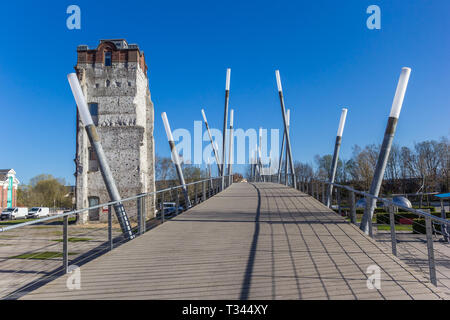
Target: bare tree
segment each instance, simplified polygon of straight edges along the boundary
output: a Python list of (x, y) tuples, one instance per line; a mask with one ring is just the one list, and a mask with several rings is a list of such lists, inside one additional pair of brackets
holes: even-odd
[(310, 181), (314, 176), (314, 172), (312, 166), (308, 164), (297, 161), (295, 161), (294, 165), (294, 169), (297, 177), (299, 181), (305, 183)]
[(400, 192), (401, 187), (400, 183), (401, 159), (401, 150), (398, 144), (393, 144), (391, 149), (386, 167), (385, 175), (386, 181), (389, 185), (388, 189), (392, 192)]
[(175, 172), (174, 165), (170, 157), (163, 157), (156, 155), (155, 158), (155, 179), (158, 181), (163, 181), (173, 179), (175, 178)]

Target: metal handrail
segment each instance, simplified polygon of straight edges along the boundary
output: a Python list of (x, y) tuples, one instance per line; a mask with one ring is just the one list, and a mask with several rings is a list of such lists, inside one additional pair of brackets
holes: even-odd
[[(333, 186), (346, 189), (347, 190), (354, 193), (359, 194), (365, 197), (369, 197), (383, 202), (396, 207), (409, 211), (425, 218), (430, 218), (430, 219), (442, 224), (446, 224), (450, 226), (450, 221), (430, 214), (430, 213), (417, 209), (411, 208), (395, 203), (391, 200), (384, 198), (378, 197), (366, 192), (357, 190), (348, 186), (343, 185), (336, 183), (331, 183)], [(309, 182), (315, 182), (329, 184), (331, 182), (317, 179), (313, 179)], [(278, 178), (277, 174), (267, 175), (266, 176), (276, 177)]]
[[(350, 208), (351, 212), (351, 223), (356, 225), (355, 194), (363, 195), (366, 199), (371, 198), (381, 201), (388, 207), (391, 238), (392, 253), (397, 257), (397, 243), (395, 227), (394, 207), (400, 208), (425, 218), (426, 241), (427, 247), (430, 282), (437, 287), (437, 278), (434, 254), (434, 248), (432, 236), (433, 232), (433, 223), (440, 223), (443, 228), (447, 228), (450, 224), (450, 221), (444, 218), (437, 217), (427, 212), (420, 210), (411, 208), (395, 203), (391, 200), (372, 195), (372, 194), (354, 189), (354, 188), (336, 183), (315, 179), (311, 179), (307, 182), (302, 182), (301, 184), (297, 184), (299, 190), (305, 186), (309, 190), (306, 192), (311, 192), (313, 197), (315, 192), (319, 200), (319, 195), (318, 184), (322, 183), (322, 201), (325, 201), (325, 185), (327, 184), (339, 188), (345, 189), (349, 191), (352, 199)], [(372, 220), (369, 218), (369, 236), (372, 237)], [(275, 182), (281, 183), (281, 181), (277, 175), (268, 175), (275, 178)], [(340, 192), (338, 192), (338, 207), (340, 212)], [(448, 241), (448, 232), (444, 237), (444, 241)], [(314, 185), (316, 185), (316, 193), (314, 190)], [(308, 185), (311, 185), (312, 189), (309, 189)], [(329, 188), (328, 191), (329, 193), (332, 188)]]
[[(445, 219), (445, 220), (439, 217), (434, 216), (427, 212), (412, 208), (411, 208), (395, 203), (391, 200), (384, 198), (382, 198), (378, 197), (366, 192), (356, 190), (350, 187), (335, 183), (331, 183), (331, 185), (338, 187), (343, 188), (354, 193), (362, 195), (366, 197), (370, 197), (388, 204), (392, 206), (398, 207), (416, 214), (423, 217), (427, 218), (427, 217), (440, 223), (450, 225), (450, 221)], [(330, 184), (330, 182), (318, 180), (315, 181), (323, 183), (327, 184)]]
[[(10, 230), (44, 222), (84, 212), (89, 210), (101, 208), (105, 206), (113, 205), (128, 201), (137, 199), (148, 196), (155, 195), (159, 193), (175, 190), (182, 187), (192, 185), (209, 181), (213, 180), (222, 179), (222, 177), (213, 177), (215, 178), (210, 178), (188, 183), (184, 185), (180, 185), (159, 190), (147, 193), (140, 194), (130, 197), (122, 199), (118, 201), (112, 201), (105, 203), (93, 206), (55, 215), (55, 216), (46, 217), (38, 219), (31, 221), (21, 223), (10, 226), (0, 228), (0, 232), (4, 232)], [(227, 174), (225, 177), (229, 177)]]

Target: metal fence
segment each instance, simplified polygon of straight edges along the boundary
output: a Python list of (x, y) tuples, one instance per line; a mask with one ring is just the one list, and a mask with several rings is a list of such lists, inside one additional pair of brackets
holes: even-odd
[[(36, 219), (24, 222), (18, 221), (2, 221), (0, 229), (0, 272), (2, 276), (0, 280), (0, 298), (5, 299), (16, 299), (42, 285), (103, 254), (129, 241), (122, 233), (119, 224), (113, 214), (113, 205), (120, 203), (135, 204), (137, 213), (132, 225), (134, 238), (139, 236), (158, 225), (188, 209), (186, 205), (182, 185), (167, 188), (153, 192), (141, 194), (114, 202), (105, 203), (44, 218)], [(191, 208), (220, 192), (231, 184), (232, 180), (227, 178), (222, 185), (222, 177), (207, 179), (185, 184), (190, 200)], [(101, 210), (102, 214), (107, 215), (106, 222), (100, 222), (85, 224), (79, 224), (79, 215), (89, 210)], [(176, 204), (169, 209), (164, 207), (169, 201)], [(154, 208), (148, 206), (149, 202), (154, 204)]]
[[(442, 280), (440, 284), (450, 290), (450, 278), (447, 273), (440, 273), (442, 279), (437, 279), (436, 260), (442, 263), (443, 268), (448, 269), (447, 265), (450, 257), (449, 238), (450, 222), (448, 218), (450, 214), (443, 209), (439, 212), (434, 212), (434, 208), (430, 207), (422, 208), (423, 203), (419, 200), (419, 209), (406, 207), (395, 202), (388, 197), (376, 197), (366, 192), (355, 190), (354, 188), (336, 183), (332, 183), (332, 194), (330, 207), (353, 223), (359, 227), (359, 219), (366, 209), (366, 204), (370, 203), (369, 199), (376, 199), (378, 207), (375, 211), (373, 219), (369, 219), (369, 237), (386, 246), (388, 243), (393, 254), (424, 274), (428, 274), (429, 281), (437, 287), (439, 280)], [(326, 181), (314, 180), (303, 181), (297, 180), (297, 189), (310, 195), (326, 205), (327, 201), (327, 187), (330, 183)], [(267, 175), (256, 177), (253, 181), (272, 182), (292, 186), (292, 175), (288, 176), (286, 182), (282, 175)], [(419, 193), (412, 196), (421, 196)], [(357, 208), (357, 204), (363, 205)], [(364, 200), (358, 202), (359, 198)]]

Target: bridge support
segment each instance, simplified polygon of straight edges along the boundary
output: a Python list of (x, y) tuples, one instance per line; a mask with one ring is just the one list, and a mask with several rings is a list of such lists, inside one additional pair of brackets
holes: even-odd
[(283, 135), (281, 148), (279, 160), (278, 173), (278, 183), (281, 183), (281, 173), (282, 165), (283, 155), (285, 147), (285, 135), (283, 131)]
[(284, 100), (282, 89), (281, 81), (280, 77), (279, 70), (275, 70), (276, 75), (277, 85), (279, 96), (280, 101), (281, 109), (284, 125), (284, 130), (286, 137), (286, 146), (287, 154), (289, 157), (290, 170), (291, 170), (293, 182), (293, 186), (296, 190), (296, 182), (294, 166), (293, 162), (291, 145), (290, 140), (288, 128), (287, 118), (286, 116)]
[[(213, 151), (216, 161), (216, 163), (218, 167), (218, 175), (221, 176), (221, 170), (220, 161), (218, 155), (218, 151), (213, 141), (209, 126), (207, 120), (204, 110), (205, 109), (201, 109), (202, 116), (208, 133)], [(211, 169), (210, 171), (210, 176), (211, 174)]]
[(334, 151), (331, 170), (330, 169), (330, 174), (329, 178), (330, 184), (328, 185), (327, 194), (327, 198), (326, 203), (327, 207), (330, 207), (331, 203), (333, 187), (332, 182), (334, 184), (337, 167), (342, 137), (344, 127), (347, 113), (347, 109), (343, 107), (341, 114), (338, 130), (336, 138)]
[(229, 153), (228, 168), (229, 182), (229, 186), (232, 182), (232, 171), (233, 151), (233, 125), (234, 111), (232, 108), (230, 111), (230, 120), (229, 139)]
[[(286, 147), (285, 158), (285, 166), (284, 164), (285, 170), (285, 184), (286, 186), (289, 184), (288, 163), (288, 154), (287, 149)], [(290, 124), (290, 109), (288, 109), (287, 112), (286, 116), (287, 124), (287, 132), (289, 132)], [(292, 171), (291, 169), (291, 173), (292, 175)], [(294, 187), (295, 189), (295, 185), (294, 183)], [(287, 144), (286, 145), (287, 147)], [(294, 180), (294, 177), (293, 178)]]
[[(179, 158), (178, 153), (175, 146), (174, 141), (169, 122), (168, 121), (167, 116), (165, 112), (161, 114), (165, 129), (168, 140), (172, 155), (172, 161), (174, 162), (179, 180), (181, 186), (184, 194), (185, 199), (186, 209), (190, 207), (191, 207), (191, 205), (188, 193), (183, 174), (181, 167)], [(164, 214), (161, 215), (164, 216)]]
[[(395, 133), (397, 124), (408, 82), (411, 70), (412, 69), (404, 67), (401, 72), (393, 102), (384, 137), (375, 170), (369, 193), (377, 197), (379, 194), (390, 151)], [(376, 199), (372, 198), (366, 200), (366, 208), (359, 228), (367, 234), (369, 233), (369, 223), (372, 219), (374, 210), (376, 206)]]
[(221, 170), (222, 182), (222, 190), (224, 189), (225, 177), (225, 162), (226, 140), (226, 135), (228, 112), (229, 99), (230, 83), (230, 77), (231, 69), (227, 68), (226, 78), (225, 99), (224, 115), (223, 132), (222, 156)]
[[(96, 154), (99, 167), (109, 195), (112, 201), (120, 201), (121, 198), (114, 180), (98, 135), (86, 102), (76, 74), (72, 73), (68, 75), (68, 80), (73, 94), (76, 101), (80, 117), (84, 125), (90, 142)], [(126, 239), (133, 239), (134, 237), (129, 221), (128, 217), (124, 208), (123, 204), (119, 202), (113, 205), (122, 231)]]

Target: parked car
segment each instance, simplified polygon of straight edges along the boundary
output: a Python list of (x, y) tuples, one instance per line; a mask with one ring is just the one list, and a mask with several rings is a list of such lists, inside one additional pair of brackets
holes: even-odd
[(23, 219), (27, 217), (28, 212), (28, 208), (22, 207), (15, 207), (13, 208), (8, 208), (3, 211), (1, 215), (1, 220), (8, 219), (14, 220), (15, 219)]
[[(356, 203), (356, 208), (361, 208), (365, 209), (366, 205), (366, 199), (364, 198), (359, 199)], [(377, 201), (376, 206), (378, 208), (383, 207), (383, 202), (379, 201)]]
[[(175, 214), (176, 212), (176, 203), (174, 202), (165, 202), (164, 201), (163, 206), (164, 217), (169, 217)], [(158, 219), (161, 215), (161, 210), (157, 210), (156, 215), (156, 216)], [(185, 209), (181, 206), (179, 206), (179, 212), (183, 211)]]
[(28, 212), (27, 218), (37, 218), (48, 217), (49, 215), (49, 208), (47, 207), (32, 207)]

